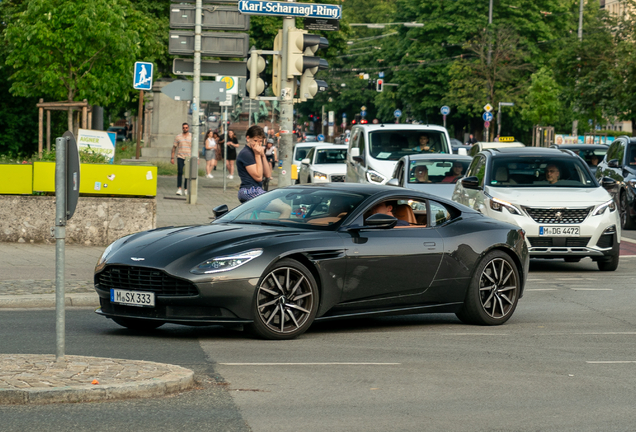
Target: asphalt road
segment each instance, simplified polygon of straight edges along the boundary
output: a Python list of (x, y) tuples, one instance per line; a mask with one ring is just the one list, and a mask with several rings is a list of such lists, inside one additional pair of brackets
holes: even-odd
[[(67, 354), (143, 359), (176, 364), (195, 370), (200, 384), (198, 390), (166, 398), (70, 405), (0, 407), (0, 430), (110, 430), (315, 431), (538, 431), (633, 431), (636, 424), (636, 318), (634, 311), (636, 292), (633, 281), (635, 258), (623, 258), (617, 272), (601, 273), (589, 259), (577, 264), (533, 261), (527, 291), (512, 319), (502, 327), (463, 326), (453, 315), (424, 315), (345, 321), (316, 325), (298, 340), (278, 342), (256, 340), (245, 334), (216, 327), (191, 328), (168, 325), (151, 334), (132, 334), (88, 310), (67, 311)], [(0, 353), (55, 353), (54, 310), (0, 312)]]

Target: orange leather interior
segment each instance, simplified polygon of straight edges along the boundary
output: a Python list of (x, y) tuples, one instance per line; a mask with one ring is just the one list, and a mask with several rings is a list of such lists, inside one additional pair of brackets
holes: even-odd
[(398, 219), (408, 222), (410, 224), (417, 224), (417, 220), (412, 209), (409, 205), (405, 204), (395, 206), (392, 211), (393, 215)]

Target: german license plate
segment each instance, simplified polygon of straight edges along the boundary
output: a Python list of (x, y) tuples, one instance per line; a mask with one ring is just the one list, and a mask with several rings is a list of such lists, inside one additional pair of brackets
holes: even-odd
[(143, 307), (155, 307), (155, 296), (153, 292), (144, 292), (115, 289), (110, 289), (110, 299), (111, 303), (123, 304), (125, 305)]
[(580, 237), (580, 227), (576, 226), (577, 227), (547, 227), (541, 226), (539, 229), (539, 236), (560, 237)]

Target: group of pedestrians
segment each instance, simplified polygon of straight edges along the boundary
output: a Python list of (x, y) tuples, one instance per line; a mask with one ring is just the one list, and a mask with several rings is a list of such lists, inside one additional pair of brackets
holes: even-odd
[[(247, 144), (237, 155), (238, 139), (234, 131), (228, 129), (227, 143), (216, 130), (208, 130), (204, 142), (206, 166), (206, 178), (213, 178), (212, 171), (216, 169), (217, 163), (225, 158), (229, 180), (234, 178), (235, 165), (241, 182), (238, 195), (239, 201), (244, 202), (266, 192), (268, 188), (269, 181), (272, 177), (272, 172), (278, 161), (278, 156), (275, 145), (275, 135), (267, 134), (260, 126), (254, 125), (247, 130), (246, 137)], [(187, 178), (183, 179), (186, 158), (191, 157), (191, 147), (192, 135), (189, 130), (189, 123), (182, 123), (182, 133), (176, 136), (173, 145), (171, 155), (171, 165), (177, 163), (177, 195), (187, 195)]]

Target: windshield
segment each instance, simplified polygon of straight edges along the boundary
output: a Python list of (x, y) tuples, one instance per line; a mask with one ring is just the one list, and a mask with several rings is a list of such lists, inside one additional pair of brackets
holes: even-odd
[(575, 149), (571, 149), (574, 153), (579, 155), (587, 164), (590, 168), (596, 168), (599, 162), (603, 160), (608, 149), (606, 146), (605, 148), (585, 149), (586, 148)]
[(308, 153), (312, 148), (313, 147), (303, 147), (301, 148), (296, 148), (295, 156), (295, 160), (298, 161), (302, 161), (300, 160), (305, 159)]
[(493, 158), (488, 185), (498, 187), (597, 187), (599, 186), (591, 175), (588, 169), (580, 159), (572, 157), (565, 158), (543, 157), (530, 156), (526, 157), (519, 156), (507, 158)]
[(239, 223), (261, 225), (276, 225), (292, 227), (315, 229), (334, 229), (366, 199), (367, 195), (321, 188), (309, 188), (295, 187), (274, 190), (259, 196), (241, 205), (212, 223)]
[(456, 183), (459, 178), (463, 177), (471, 161), (469, 160), (464, 161), (456, 160), (444, 160), (436, 159), (434, 160), (418, 160), (410, 162), (409, 175), (409, 183)]
[(315, 164), (337, 164), (346, 162), (347, 149), (318, 149), (315, 158)]
[(407, 155), (423, 153), (449, 153), (449, 145), (443, 132), (430, 130), (381, 130), (369, 132), (370, 142), (370, 153), (372, 157), (381, 160), (386, 160), (397, 161), (402, 157)]

